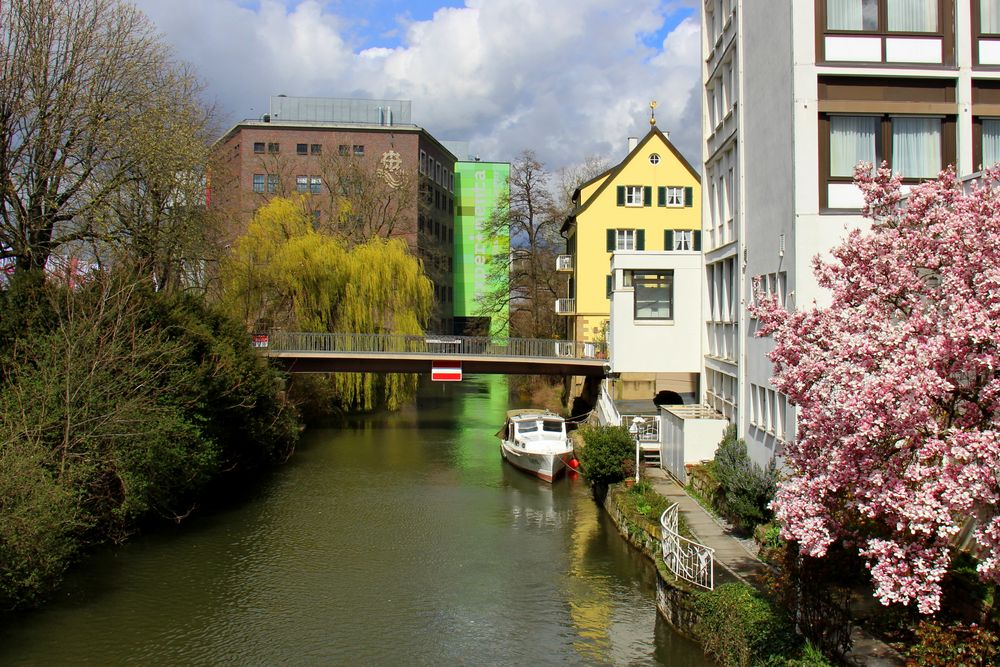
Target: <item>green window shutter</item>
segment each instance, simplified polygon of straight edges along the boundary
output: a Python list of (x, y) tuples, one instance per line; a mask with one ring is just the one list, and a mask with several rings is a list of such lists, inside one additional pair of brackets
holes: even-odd
[(606, 275), (606, 297), (610, 299), (612, 291), (612, 275)]
[(660, 207), (665, 207), (666, 203), (666, 186), (658, 186), (657, 191), (657, 205)]
[(701, 237), (702, 233), (699, 229), (693, 232), (693, 248), (696, 252), (701, 250)]
[(684, 192), (684, 197), (685, 207), (693, 207), (693, 187), (685, 187)]
[(645, 250), (644, 234), (644, 230), (640, 229), (636, 231), (636, 250), (641, 251)]
[(648, 207), (652, 205), (652, 186), (643, 186), (643, 206)]
[(607, 252), (614, 252), (616, 248), (616, 229), (608, 229), (606, 238), (607, 240)]
[(617, 186), (617, 206), (625, 206), (625, 186)]
[(665, 230), (664, 235), (664, 251), (673, 251), (674, 247), (674, 230)]

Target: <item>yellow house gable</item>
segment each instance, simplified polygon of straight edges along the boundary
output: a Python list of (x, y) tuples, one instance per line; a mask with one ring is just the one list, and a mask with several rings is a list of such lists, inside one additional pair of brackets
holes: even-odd
[(607, 172), (584, 184), (577, 191), (577, 207), (563, 226), (574, 258), (575, 309), (578, 316), (607, 316), (610, 310), (609, 291), (611, 254), (616, 250), (675, 251), (699, 251), (701, 246), (701, 196), (699, 175), (655, 125), (622, 162)]

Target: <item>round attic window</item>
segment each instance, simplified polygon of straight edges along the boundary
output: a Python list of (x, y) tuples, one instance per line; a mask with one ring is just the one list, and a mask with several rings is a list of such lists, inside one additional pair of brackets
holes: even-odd
[(650, 164), (655, 165), (657, 165), (660, 161), (660, 155), (656, 153), (653, 153), (649, 155), (649, 160)]

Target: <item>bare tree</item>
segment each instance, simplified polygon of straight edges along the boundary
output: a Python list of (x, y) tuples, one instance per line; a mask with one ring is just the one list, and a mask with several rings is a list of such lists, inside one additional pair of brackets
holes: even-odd
[(556, 272), (556, 258), (566, 243), (559, 234), (561, 215), (550, 190), (549, 175), (531, 150), (524, 150), (511, 165), (509, 195), (501, 199), (495, 212), (484, 227), (484, 233), (491, 238), (510, 236), (510, 253), (494, 255), (488, 262), (489, 284), (498, 286), (483, 295), (479, 302), (479, 314), (508, 322), (512, 336), (535, 338), (564, 336), (565, 323), (555, 312), (555, 300), (561, 287)]
[(82, 241), (106, 251), (105, 242), (120, 247), (135, 242), (128, 254), (138, 253), (146, 262), (159, 263), (175, 249), (164, 252), (163, 222), (193, 205), (203, 165), (208, 113), (197, 106), (194, 76), (174, 64), (146, 17), (131, 5), (117, 0), (6, 0), (0, 8), (0, 259), (14, 259), (18, 270), (43, 269), (51, 255)]

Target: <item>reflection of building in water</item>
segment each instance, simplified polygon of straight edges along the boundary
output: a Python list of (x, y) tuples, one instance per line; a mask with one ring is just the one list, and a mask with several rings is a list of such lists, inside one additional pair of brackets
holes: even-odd
[(557, 528), (569, 523), (572, 517), (571, 510), (567, 507), (557, 508), (553, 488), (549, 485), (542, 483), (530, 478), (525, 478), (522, 473), (504, 466), (504, 477), (510, 481), (517, 483), (523, 481), (518, 478), (531, 485), (530, 490), (523, 492), (513, 483), (509, 489), (510, 508), (513, 527), (544, 528)]
[(570, 534), (569, 555), (569, 571), (566, 580), (566, 596), (572, 622), (578, 636), (573, 645), (585, 664), (609, 662), (612, 646), (610, 627), (612, 620), (612, 592), (609, 579), (592, 576), (585, 565), (588, 548), (600, 530), (596, 515), (598, 511), (589, 495), (577, 493), (574, 497), (575, 520)]

